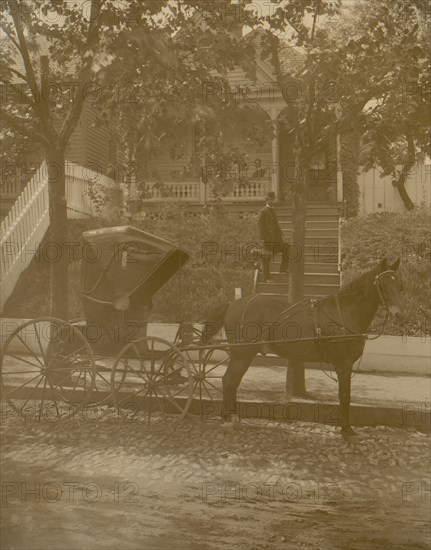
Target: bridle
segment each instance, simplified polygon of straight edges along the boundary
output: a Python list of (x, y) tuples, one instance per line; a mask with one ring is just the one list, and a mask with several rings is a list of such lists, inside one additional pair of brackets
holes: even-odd
[(374, 283), (373, 283), (376, 288), (379, 300), (384, 307), (386, 311), (387, 315), (390, 315), (390, 310), (386, 299), (383, 292), (382, 283), (381, 278), (386, 275), (391, 274), (391, 277), (394, 281), (396, 272), (393, 270), (387, 270), (375, 276)]

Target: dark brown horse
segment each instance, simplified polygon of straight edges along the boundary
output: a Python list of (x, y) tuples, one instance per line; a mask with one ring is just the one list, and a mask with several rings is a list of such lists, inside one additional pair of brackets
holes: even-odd
[(404, 317), (400, 303), (400, 292), (404, 289), (398, 273), (399, 259), (391, 266), (385, 258), (378, 266), (362, 275), (346, 286), (337, 294), (315, 300), (307, 299), (292, 305), (286, 296), (258, 294), (218, 306), (204, 326), (202, 341), (208, 343), (223, 325), (230, 345), (230, 361), (223, 378), (223, 401), (227, 421), (235, 419), (237, 388), (257, 353), (273, 353), (281, 357), (298, 361), (332, 364), (339, 379), (340, 425), (344, 436), (354, 435), (349, 418), (352, 367), (355, 361), (362, 355), (367, 332), (379, 306), (383, 305), (388, 315), (394, 316), (398, 322)]

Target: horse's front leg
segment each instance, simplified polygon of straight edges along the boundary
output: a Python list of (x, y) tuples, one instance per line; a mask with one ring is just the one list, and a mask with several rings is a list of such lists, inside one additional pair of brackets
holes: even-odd
[(239, 417), (236, 400), (238, 387), (251, 362), (252, 357), (236, 356), (232, 356), (223, 378), (223, 404), (222, 419), (233, 427), (235, 422), (239, 421)]
[(347, 362), (341, 362), (335, 365), (335, 367), (338, 379), (339, 391), (339, 423), (341, 427), (341, 434), (344, 436), (355, 436), (356, 434), (350, 424), (350, 411), (351, 389), (351, 378), (353, 366), (353, 363), (345, 361)]

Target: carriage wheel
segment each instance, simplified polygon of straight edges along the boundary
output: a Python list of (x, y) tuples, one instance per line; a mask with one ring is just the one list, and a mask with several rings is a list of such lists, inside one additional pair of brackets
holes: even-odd
[(199, 361), (193, 363), (194, 395), (201, 400), (217, 400), (222, 399), (222, 385), (221, 380), (230, 360), (230, 356), (227, 347), (220, 347), (211, 349), (204, 352), (201, 356)]
[(13, 409), (19, 412), (25, 411), (30, 401), (40, 402), (38, 414), (40, 419), (48, 404), (55, 409), (57, 419), (64, 416), (64, 402), (68, 403), (74, 411), (82, 408), (91, 396), (95, 373), (94, 357), (89, 343), (76, 327), (63, 320), (47, 317), (23, 323), (10, 334), (3, 348), (1, 358), (1, 398), (9, 403)]
[(126, 422), (137, 422), (139, 426), (151, 432), (162, 431), (174, 426), (182, 420), (190, 407), (193, 394), (193, 381), (189, 362), (183, 353), (177, 348), (164, 339), (153, 337), (145, 337), (138, 341), (127, 345), (121, 350), (114, 363), (111, 375), (111, 388), (113, 400), (116, 408)]
[(69, 323), (74, 325), (89, 343), (92, 348), (95, 366), (95, 372), (93, 382), (93, 387), (89, 401), (86, 404), (86, 408), (97, 408), (99, 413), (102, 411), (98, 408), (104, 405), (111, 405), (112, 401), (111, 386), (110, 381), (112, 366), (112, 357), (114, 353), (107, 355), (102, 355), (94, 345), (99, 343), (100, 334), (98, 332), (94, 333), (87, 325), (86, 320), (82, 318), (76, 318), (69, 321)]

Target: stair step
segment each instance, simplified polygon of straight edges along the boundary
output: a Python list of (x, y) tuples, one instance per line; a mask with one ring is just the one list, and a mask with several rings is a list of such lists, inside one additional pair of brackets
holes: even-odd
[[(326, 297), (324, 296), (329, 296), (337, 293), (337, 291), (334, 292), (329, 294), (304, 294), (304, 299), (317, 299)], [(262, 291), (256, 291), (257, 294), (261, 294), (265, 295), (276, 296), (280, 294), (281, 293), (276, 293), (269, 291), (264, 291), (260, 290)]]
[[(322, 219), (324, 220), (306, 220), (306, 230), (317, 229), (334, 229), (338, 231), (339, 225), (338, 219), (326, 219), (328, 220)], [(292, 220), (283, 219), (279, 220), (280, 226), (284, 229), (293, 229), (293, 224)]]
[[(305, 273), (304, 281), (306, 286), (311, 285), (317, 284), (328, 285), (335, 285), (339, 286), (339, 279), (340, 281), (339, 273)], [(271, 279), (277, 284), (281, 283), (286, 284), (289, 282), (289, 273), (280, 273), (276, 272), (271, 272)]]
[[(317, 212), (326, 212), (331, 213), (338, 216), (339, 211), (338, 207), (334, 205), (326, 205), (319, 203), (308, 203), (306, 209), (307, 207), (307, 213), (310, 212), (312, 213)], [(291, 204), (285, 205), (275, 205), (274, 208), (277, 212), (280, 211), (288, 211), (290, 212), (294, 210)]]
[[(312, 263), (314, 264), (319, 263), (326, 264), (333, 263), (338, 264), (338, 245), (337, 241), (329, 241), (325, 240), (321, 241), (314, 239), (310, 240), (312, 241), (306, 242), (304, 256), (305, 254), (305, 263)], [(291, 261), (297, 261), (300, 255), (299, 247), (292, 247), (291, 256)], [(281, 254), (275, 256), (275, 262), (278, 263), (281, 261)], [(291, 240), (286, 239), (287, 243)]]
[[(305, 254), (305, 264), (316, 266), (321, 266), (321, 272), (325, 272), (327, 271), (323, 266), (336, 266), (338, 270), (338, 257), (334, 254), (329, 254), (325, 256), (322, 253), (320, 256), (316, 253), (317, 254)], [(280, 266), (281, 260), (281, 255), (276, 255), (274, 259), (270, 264), (276, 266), (273, 271), (278, 271)], [(315, 269), (311, 270), (312, 271), (315, 272)], [(306, 271), (310, 272), (310, 270)]]
[[(326, 236), (320, 237), (317, 235), (313, 236), (306, 236), (305, 241), (306, 247), (311, 247), (318, 244), (321, 246), (331, 246), (335, 245), (338, 249), (338, 239), (335, 237), (328, 237)], [(290, 232), (283, 232), (284, 240), (290, 243), (292, 235)], [(308, 235), (308, 231), (307, 234)]]
[[(320, 228), (312, 229), (306, 228), (306, 239), (310, 240), (311, 239), (325, 239), (338, 241), (338, 229), (330, 229)], [(293, 228), (285, 228), (281, 226), (282, 230), (284, 236), (290, 238), (293, 232)]]
[[(305, 286), (305, 294), (308, 296), (324, 296), (334, 294), (339, 291), (339, 285), (312, 284)], [(268, 283), (260, 282), (256, 286), (256, 292), (259, 293), (282, 294), (288, 294), (288, 290), (289, 286), (287, 283), (280, 283), (272, 282)]]
[[(307, 274), (314, 273), (338, 273), (338, 262), (324, 263), (315, 263), (310, 261), (309, 263), (305, 262), (305, 271)], [(277, 262), (275, 261), (270, 263), (270, 271), (273, 273), (278, 273), (280, 266), (281, 261)]]
[[(331, 221), (338, 220), (339, 218), (338, 214), (331, 213), (323, 211), (319, 212), (307, 212), (307, 222), (312, 221), (318, 222), (319, 221)], [(280, 221), (292, 221), (292, 212), (280, 211), (277, 214), (277, 219)]]

